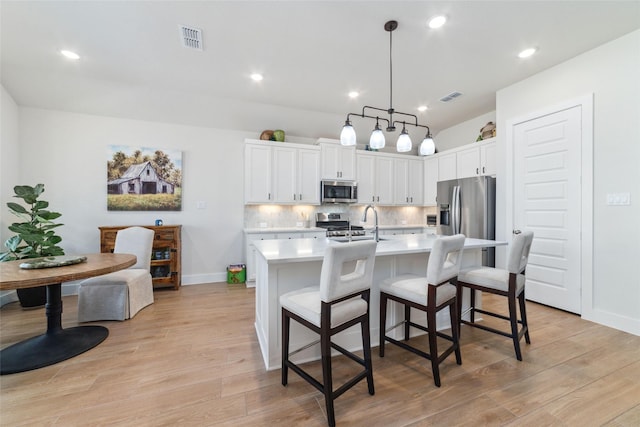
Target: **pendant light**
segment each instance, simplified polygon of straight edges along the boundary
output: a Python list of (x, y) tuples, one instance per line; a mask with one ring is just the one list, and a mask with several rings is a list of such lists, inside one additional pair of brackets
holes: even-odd
[(412, 142), (408, 133), (406, 130), (405, 126), (403, 123), (403, 128), (397, 142), (397, 151), (400, 152), (407, 152), (411, 150), (412, 148)]
[[(385, 137), (379, 125), (378, 118), (376, 121), (376, 125), (372, 133), (370, 138), (369, 145), (371, 149), (381, 149), (385, 147)], [(355, 138), (355, 131), (354, 133), (354, 140)]]
[[(429, 127), (418, 123), (417, 115), (396, 111), (393, 107), (393, 89), (392, 44), (392, 33), (398, 26), (397, 21), (393, 20), (385, 23), (384, 28), (389, 34), (389, 74), (390, 78), (389, 97), (389, 108), (385, 109), (371, 106), (364, 106), (361, 113), (348, 113), (345, 123), (340, 136), (340, 141), (342, 145), (351, 146), (356, 144), (356, 134), (350, 120), (350, 116), (373, 119), (376, 119), (376, 125), (370, 137), (369, 146), (373, 149), (379, 149), (385, 147), (385, 138), (378, 121), (382, 120), (387, 122), (386, 132), (395, 132), (397, 123), (402, 123), (403, 127), (397, 142), (396, 148), (398, 152), (406, 152), (411, 151), (412, 147), (411, 139), (406, 129), (406, 125), (425, 128), (427, 129), (427, 135), (419, 148), (422, 153), (422, 146), (425, 145), (425, 152), (431, 151), (429, 144), (433, 145)], [(365, 114), (366, 109), (370, 109), (384, 112), (388, 114), (388, 119), (382, 117)], [(407, 116), (414, 119), (409, 121), (393, 119), (394, 114), (398, 115)], [(435, 146), (432, 153), (435, 151)]]
[(352, 146), (356, 145), (356, 136), (355, 131), (352, 126), (349, 120), (347, 120), (341, 132), (340, 139), (341, 145), (346, 146)]
[(433, 155), (435, 152), (435, 145), (433, 139), (430, 134), (429, 132), (425, 137), (420, 145), (419, 150), (419, 154), (422, 156), (426, 156)]

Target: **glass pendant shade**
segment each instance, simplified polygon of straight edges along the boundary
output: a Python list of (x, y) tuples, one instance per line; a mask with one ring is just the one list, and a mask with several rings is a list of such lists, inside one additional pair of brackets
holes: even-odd
[(412, 148), (412, 142), (409, 135), (405, 129), (404, 128), (400, 135), (397, 142), (397, 152), (407, 152), (411, 150)]
[(385, 147), (385, 137), (382, 131), (377, 123), (370, 137), (369, 145), (371, 149), (381, 149)]
[(433, 140), (431, 136), (427, 136), (422, 142), (419, 149), (419, 154), (423, 156), (427, 156), (432, 155), (435, 153), (435, 145)]
[(356, 136), (354, 128), (351, 126), (350, 122), (347, 121), (344, 126), (342, 130), (340, 135), (340, 139), (341, 145), (346, 146), (352, 146), (356, 145)]

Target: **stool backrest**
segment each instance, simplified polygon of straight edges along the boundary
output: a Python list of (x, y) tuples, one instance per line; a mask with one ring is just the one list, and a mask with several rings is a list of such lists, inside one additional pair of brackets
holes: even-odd
[(528, 262), (528, 258), (534, 234), (530, 230), (513, 235), (515, 236), (512, 242), (507, 266), (507, 270), (511, 273), (518, 274), (525, 270)]
[[(327, 247), (323, 261), (320, 280), (320, 296), (321, 300), (328, 303), (345, 296), (370, 288), (373, 280), (373, 272), (377, 243), (373, 241), (359, 241), (339, 244)], [(355, 262), (355, 266), (348, 269), (351, 271), (345, 271), (345, 264)]]
[(136, 264), (128, 268), (150, 270), (150, 265), (153, 241), (155, 233), (153, 230), (138, 226), (122, 229), (117, 232), (114, 249), (114, 253), (136, 254), (137, 260)]
[(431, 285), (437, 285), (450, 279), (458, 276), (462, 261), (462, 255), (465, 238), (464, 234), (459, 234), (451, 236), (446, 236), (438, 237), (435, 241), (432, 249), (429, 255), (427, 270), (427, 282)]

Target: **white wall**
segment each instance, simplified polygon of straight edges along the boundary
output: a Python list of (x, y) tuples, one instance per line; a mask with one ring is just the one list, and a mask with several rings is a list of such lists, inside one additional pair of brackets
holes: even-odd
[[(59, 221), (66, 225), (58, 229), (63, 240), (62, 245), (67, 254), (99, 252), (99, 225), (152, 224), (159, 217), (167, 224), (182, 224), (183, 270), (183, 284), (226, 280), (226, 265), (242, 262), (243, 236), (243, 167), (244, 137), (256, 137), (253, 133), (104, 117), (20, 107), (20, 170), (11, 184), (45, 184), (44, 198), (50, 201), (50, 208), (63, 214)], [(106, 177), (107, 145), (119, 144), (181, 150), (183, 155), (183, 205), (181, 212), (109, 212), (106, 208)], [(207, 209), (196, 209), (196, 201), (204, 201)]]
[[(14, 233), (9, 232), (8, 226), (17, 219), (8, 212), (7, 202), (12, 200), (15, 177), (18, 176), (19, 153), (18, 146), (18, 108), (14, 100), (4, 87), (0, 85), (0, 242), (3, 246), (0, 252), (4, 251), (4, 241)], [(8, 302), (18, 300), (15, 296), (15, 291), (2, 291), (0, 294), (0, 305)]]
[(438, 151), (439, 152), (448, 150), (475, 142), (480, 133), (480, 129), (484, 127), (489, 122), (496, 123), (496, 112), (492, 111), (443, 130), (433, 137)]
[[(592, 93), (594, 98), (593, 189), (584, 189), (593, 192), (593, 289), (583, 289), (583, 299), (586, 292), (592, 294), (592, 302), (582, 310), (585, 318), (640, 335), (640, 288), (636, 266), (640, 255), (640, 77), (640, 30), (634, 32), (497, 92), (498, 176), (507, 176), (509, 158), (505, 159), (505, 139), (499, 136), (505, 134), (507, 121)], [(509, 233), (509, 197), (505, 193), (505, 182), (498, 181), (497, 223), (508, 226), (498, 230), (498, 238), (504, 239)], [(631, 206), (607, 206), (605, 202), (607, 193), (627, 192), (631, 194)]]

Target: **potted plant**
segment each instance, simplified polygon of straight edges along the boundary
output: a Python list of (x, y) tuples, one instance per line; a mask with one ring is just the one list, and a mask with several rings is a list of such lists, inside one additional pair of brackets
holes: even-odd
[[(47, 210), (50, 202), (38, 199), (44, 191), (44, 184), (38, 184), (34, 187), (28, 186), (14, 186), (15, 197), (22, 199), (30, 207), (26, 208), (18, 203), (8, 202), (7, 205), (11, 213), (24, 220), (24, 222), (14, 223), (9, 226), (9, 230), (16, 233), (5, 242), (6, 252), (0, 253), (0, 262), (29, 258), (64, 255), (64, 251), (58, 244), (63, 239), (52, 230), (64, 224), (52, 222), (61, 216), (60, 213)], [(18, 289), (17, 293), (22, 307), (35, 307), (44, 305), (46, 301), (46, 286), (32, 288)]]

